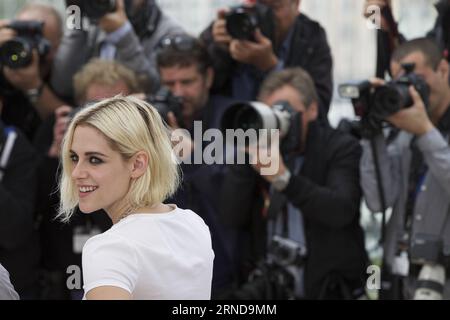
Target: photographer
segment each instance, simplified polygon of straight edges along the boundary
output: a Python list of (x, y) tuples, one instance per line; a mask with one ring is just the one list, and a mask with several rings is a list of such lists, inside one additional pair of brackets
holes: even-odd
[[(398, 288), (398, 292), (393, 292), (395, 298), (412, 298), (420, 267), (425, 263), (442, 264), (448, 269), (448, 258), (450, 254), (450, 175), (450, 151), (448, 142), (450, 130), (450, 87), (448, 82), (449, 66), (438, 47), (432, 40), (421, 38), (406, 42), (399, 46), (393, 54), (391, 65), (398, 65), (406, 63), (414, 63), (414, 74), (422, 77), (430, 89), (429, 102), (427, 107), (418, 92), (412, 87), (408, 90), (412, 100), (411, 105), (384, 118), (401, 131), (388, 143), (381, 133), (374, 137), (381, 172), (383, 196), (385, 201), (384, 208), (382, 202), (375, 170), (373, 154), (369, 140), (363, 139), (363, 154), (361, 162), (361, 182), (368, 208), (375, 213), (392, 206), (392, 215), (386, 229), (384, 244), (384, 259), (387, 272), (403, 278), (403, 287)], [(449, 299), (447, 282), (445, 297)]]
[[(258, 162), (251, 166), (241, 164), (230, 166), (225, 179), (222, 191), (221, 215), (228, 224), (246, 231), (249, 241), (241, 243), (242, 255), (242, 269), (246, 272), (254, 268), (259, 260), (272, 253), (266, 244), (273, 242), (272, 236), (278, 235), (296, 242), (301, 246), (306, 246), (308, 254), (303, 265), (298, 266), (301, 270), (294, 274), (295, 282), (281, 285), (283, 291), (292, 290), (295, 298), (318, 299), (353, 299), (364, 295), (365, 275), (367, 257), (364, 247), (363, 231), (359, 224), (359, 208), (361, 195), (358, 168), (360, 156), (360, 148), (356, 140), (317, 121), (318, 113), (318, 99), (311, 77), (302, 68), (293, 68), (270, 74), (262, 85), (259, 96), (260, 101), (271, 107), (281, 101), (287, 102), (295, 112), (291, 117), (291, 129), (298, 125), (300, 130), (290, 130), (280, 143), (287, 139), (296, 141), (296, 148), (287, 152), (277, 151), (279, 164), (277, 171), (271, 175), (262, 175), (262, 165)], [(267, 297), (266, 293), (258, 292), (256, 298)], [(275, 299), (285, 298), (284, 295), (271, 297)], [(248, 283), (245, 287), (250, 287), (253, 283)], [(246, 296), (241, 292), (237, 296)]]
[[(34, 230), (34, 212), (36, 188), (36, 169), (35, 152), (22, 133), (14, 127), (6, 127), (0, 119), (0, 250), (0, 262), (10, 273), (12, 283), (22, 299), (37, 299), (37, 276), (39, 256), (39, 247)], [(2, 111), (2, 100), (0, 96), (0, 115)]]
[[(221, 94), (228, 95), (240, 100), (246, 101), (255, 100), (259, 87), (268, 72), (285, 68), (299, 66), (304, 68), (313, 78), (319, 98), (319, 120), (327, 122), (327, 115), (332, 94), (332, 58), (324, 29), (316, 22), (299, 12), (300, 0), (283, 0), (279, 1), (265, 0), (258, 0), (248, 11), (248, 15), (258, 22), (253, 32), (248, 39), (236, 38), (245, 32), (241, 30), (232, 30), (240, 27), (245, 28), (243, 23), (231, 21), (227, 24), (230, 8), (221, 10), (217, 13), (217, 18), (209, 28), (202, 33), (202, 37), (208, 45), (208, 49), (212, 57), (216, 74), (213, 90)], [(233, 38), (229, 32), (236, 33)]]
[[(182, 102), (180, 115), (178, 121), (174, 111), (168, 116), (168, 123), (177, 134), (180, 127), (188, 131), (191, 137), (201, 135), (209, 129), (219, 128), (222, 113), (231, 102), (229, 98), (214, 95), (210, 95), (209, 91), (215, 75), (211, 65), (210, 58), (206, 49), (199, 39), (186, 35), (180, 35), (163, 39), (157, 55), (157, 61), (162, 85), (166, 86), (174, 95), (180, 98)], [(196, 163), (194, 155), (196, 148), (204, 150), (206, 143), (195, 145), (193, 141), (184, 135), (182, 142), (186, 144), (186, 154), (182, 155), (182, 162), (180, 166), (183, 172), (182, 188), (176, 193), (172, 201), (180, 207), (190, 208), (202, 217), (210, 228), (215, 256), (212, 289), (212, 299), (218, 298), (232, 282), (234, 269), (233, 260), (233, 234), (218, 221), (218, 199), (223, 176), (224, 164), (214, 164)], [(195, 127), (195, 123), (200, 124), (200, 129)]]
[[(55, 8), (44, 4), (32, 3), (24, 6), (13, 21), (0, 20), (0, 46), (3, 51), (3, 65), (0, 64), (1, 69), (0, 80), (0, 91), (4, 98), (4, 109), (2, 118), (5, 123), (20, 128), (31, 140), (42, 120), (46, 119), (62, 102), (55, 95), (49, 81), (52, 70), (52, 63), (58, 49), (62, 35), (62, 20)], [(24, 57), (24, 50), (16, 61), (12, 49), (18, 50), (17, 41), (24, 41), (33, 49)], [(43, 27), (36, 26), (43, 21)]]
[(73, 75), (77, 72), (93, 57), (99, 57), (103, 59), (116, 60), (134, 71), (147, 84), (146, 92), (155, 91), (158, 87), (158, 76), (154, 59), (154, 52), (162, 38), (169, 35), (183, 33), (184, 31), (179, 25), (163, 13), (154, 0), (111, 0), (110, 3), (115, 5), (113, 12), (97, 12), (95, 4), (100, 5), (95, 1), (73, 0), (66, 0), (68, 6), (74, 4), (80, 6), (83, 14), (88, 15), (89, 25), (80, 29), (67, 30), (63, 38), (61, 47), (55, 61), (55, 72), (52, 77), (52, 83), (55, 87), (59, 96), (69, 103), (74, 103), (72, 80)]

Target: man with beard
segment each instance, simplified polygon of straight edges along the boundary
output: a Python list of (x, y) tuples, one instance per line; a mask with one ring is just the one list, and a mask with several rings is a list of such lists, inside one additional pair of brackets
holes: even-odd
[[(214, 73), (209, 56), (204, 45), (196, 38), (186, 35), (179, 35), (165, 38), (161, 42), (161, 46), (157, 54), (157, 62), (162, 84), (170, 90), (172, 94), (182, 99), (182, 105), (181, 116), (176, 119), (174, 113), (169, 113), (168, 122), (172, 129), (182, 128), (188, 131), (190, 135), (183, 135), (175, 147), (176, 150), (182, 143), (181, 167), (183, 174), (183, 181), (182, 186), (171, 201), (181, 207), (191, 209), (201, 216), (210, 229), (215, 256), (212, 289), (212, 299), (219, 298), (228, 289), (232, 282), (234, 274), (234, 236), (231, 230), (225, 228), (218, 219), (218, 200), (223, 174), (224, 165), (215, 163), (207, 165), (203, 159), (199, 164), (193, 156), (199, 149), (204, 150), (206, 143), (199, 145), (188, 137), (200, 136), (209, 129), (218, 129), (223, 112), (230, 104), (231, 99), (209, 94), (214, 77)], [(171, 140), (177, 140), (173, 137), (181, 131), (175, 130)]]

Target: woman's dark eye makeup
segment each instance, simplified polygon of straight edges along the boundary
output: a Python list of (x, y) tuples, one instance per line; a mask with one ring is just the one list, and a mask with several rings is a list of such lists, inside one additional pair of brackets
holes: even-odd
[[(94, 156), (90, 156), (89, 159), (89, 163), (94, 164), (100, 164), (104, 162), (103, 160), (99, 158)], [(71, 161), (73, 162), (77, 162), (79, 160), (78, 155), (77, 155), (74, 153), (73, 152), (70, 156)]]
[(96, 157), (90, 157), (89, 159), (90, 163), (95, 164), (99, 164), (104, 162), (100, 159), (101, 158)]

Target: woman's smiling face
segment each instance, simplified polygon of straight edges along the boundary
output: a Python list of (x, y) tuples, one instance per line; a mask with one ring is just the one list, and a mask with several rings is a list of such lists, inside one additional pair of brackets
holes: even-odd
[(116, 215), (123, 210), (126, 203), (125, 198), (130, 187), (132, 166), (131, 162), (125, 161), (120, 153), (112, 148), (105, 136), (96, 129), (92, 127), (84, 125), (80, 125), (75, 128), (72, 144), (70, 150), (71, 154), (72, 166), (71, 176), (78, 192), (80, 210), (85, 213), (90, 213), (103, 208), (110, 215)]

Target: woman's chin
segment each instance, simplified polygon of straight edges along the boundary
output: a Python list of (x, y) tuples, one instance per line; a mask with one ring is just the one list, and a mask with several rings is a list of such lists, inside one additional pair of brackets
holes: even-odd
[(98, 208), (94, 208), (86, 206), (79, 205), (79, 210), (83, 213), (85, 214), (89, 214), (98, 210), (100, 209)]

